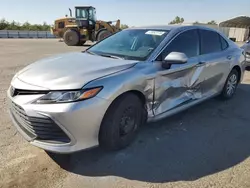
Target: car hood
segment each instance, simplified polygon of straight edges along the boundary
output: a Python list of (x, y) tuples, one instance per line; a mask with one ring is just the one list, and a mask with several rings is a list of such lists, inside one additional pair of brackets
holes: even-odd
[(74, 53), (70, 53), (59, 55), (52, 57), (40, 60), (26, 67), (17, 73), (15, 77), (16, 78), (26, 83), (31, 85), (40, 87), (44, 89), (54, 90), (58, 90), (79, 89), (89, 82), (95, 79), (115, 73), (129, 68), (133, 66), (137, 61), (115, 59), (94, 55), (87, 54), (87, 53), (76, 52)]

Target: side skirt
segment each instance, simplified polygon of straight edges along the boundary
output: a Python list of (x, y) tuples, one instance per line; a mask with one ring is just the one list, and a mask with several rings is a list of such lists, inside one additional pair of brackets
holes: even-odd
[(203, 99), (198, 99), (190, 101), (187, 103), (185, 103), (174, 108), (165, 112), (160, 114), (153, 117), (149, 117), (147, 121), (148, 122), (155, 122), (165, 118), (171, 116), (187, 109), (202, 102), (214, 97), (220, 94), (221, 93), (218, 93), (211, 95), (207, 97), (201, 98)]

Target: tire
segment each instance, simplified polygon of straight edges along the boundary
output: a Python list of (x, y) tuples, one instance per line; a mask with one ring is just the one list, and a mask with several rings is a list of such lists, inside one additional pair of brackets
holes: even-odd
[(63, 38), (65, 43), (69, 46), (78, 46), (80, 44), (80, 40), (79, 33), (77, 31), (73, 30), (67, 30), (64, 34)]
[(77, 45), (74, 46), (82, 46), (87, 42), (85, 41), (79, 41)]
[(227, 99), (231, 99), (234, 95), (236, 92), (236, 91), (238, 84), (239, 78), (239, 74), (237, 70), (235, 69), (233, 69), (230, 73), (223, 88), (221, 95), (221, 98), (227, 100)]
[(143, 105), (140, 99), (135, 95), (131, 93), (123, 95), (114, 101), (107, 111), (102, 122), (99, 134), (99, 143), (102, 148), (109, 150), (119, 150), (124, 148), (128, 146), (135, 138), (138, 132), (138, 130), (142, 123)]
[(111, 35), (111, 33), (107, 30), (102, 30), (97, 33), (97, 38), (96, 36), (97, 40), (98, 41), (102, 40)]
[(82, 46), (87, 42), (85, 41), (81, 41), (80, 44)]

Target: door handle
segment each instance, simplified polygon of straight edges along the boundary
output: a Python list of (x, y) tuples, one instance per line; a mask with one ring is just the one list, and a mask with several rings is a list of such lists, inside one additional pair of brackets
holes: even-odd
[(229, 54), (227, 57), (228, 60), (231, 60), (232, 58), (231, 54), (230, 56)]
[(199, 67), (205, 65), (206, 62), (201, 61), (201, 63), (200, 61), (197, 65), (196, 63), (196, 67)]

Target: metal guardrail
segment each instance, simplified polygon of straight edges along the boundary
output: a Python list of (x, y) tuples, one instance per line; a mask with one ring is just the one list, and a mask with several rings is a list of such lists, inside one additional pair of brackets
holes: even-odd
[(54, 35), (49, 32), (51, 31), (28, 31), (12, 30), (0, 30), (0, 38), (55, 38), (55, 36)]

